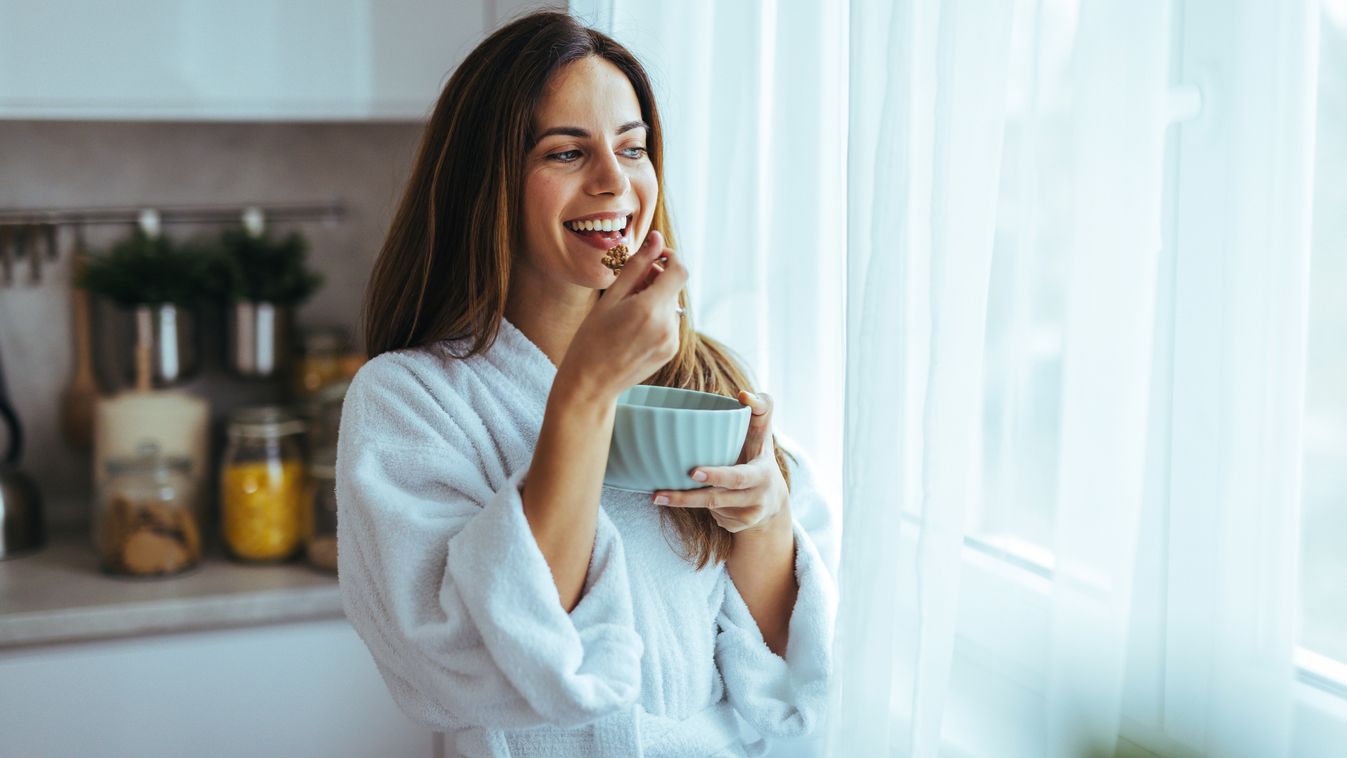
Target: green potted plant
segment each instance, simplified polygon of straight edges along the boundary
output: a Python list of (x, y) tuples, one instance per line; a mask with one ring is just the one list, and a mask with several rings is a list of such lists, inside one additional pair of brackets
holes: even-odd
[(137, 228), (127, 237), (113, 244), (106, 252), (91, 256), (75, 283), (99, 298), (104, 318), (95, 318), (95, 327), (103, 334), (96, 341), (95, 361), (104, 384), (112, 388), (136, 381), (136, 355), (143, 345), (150, 351), (150, 383), (157, 387), (172, 386), (192, 377), (199, 367), (194, 306), (206, 292), (207, 260), (179, 247), (166, 237)]
[(283, 371), (290, 352), (295, 310), (321, 286), (322, 276), (306, 266), (307, 241), (298, 231), (281, 238), (259, 232), (255, 226), (226, 229), (219, 237), (212, 260), (213, 271), (211, 277), (216, 297), (224, 303), (226, 311), (227, 366), (240, 377), (270, 378)]

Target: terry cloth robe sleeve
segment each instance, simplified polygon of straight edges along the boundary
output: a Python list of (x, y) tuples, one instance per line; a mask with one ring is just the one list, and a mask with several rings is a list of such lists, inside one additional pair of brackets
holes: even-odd
[(552, 575), (523, 514), (520, 492), (528, 467), (507, 472), (496, 456), (487, 464), (477, 451), (492, 447), (482, 422), (460, 398), (432, 398), (422, 383), (391, 360), (368, 363), (353, 382), (344, 404), (337, 465), (340, 586), (345, 613), (371, 652), (396, 702), (414, 720), (442, 731), (471, 726), (492, 729), (582, 725), (629, 706), (640, 696), (642, 642), (633, 629), (632, 605), (621, 540), (612, 522), (600, 511), (593, 553), (580, 604), (569, 614), (562, 607)]
[(807, 519), (829, 530), (828, 507), (814, 485), (806, 459), (800, 456), (796, 462), (788, 464), (791, 474), (791, 503), (796, 552), (794, 569), (799, 590), (789, 623), (787, 650), (784, 658), (770, 651), (751, 612), (727, 573), (724, 578), (725, 592), (718, 619), (715, 658), (726, 687), (728, 698), (738, 714), (763, 736), (771, 738), (796, 738), (814, 733), (827, 712), (834, 621), (837, 603), (835, 582), (814, 544), (814, 537), (800, 524)]

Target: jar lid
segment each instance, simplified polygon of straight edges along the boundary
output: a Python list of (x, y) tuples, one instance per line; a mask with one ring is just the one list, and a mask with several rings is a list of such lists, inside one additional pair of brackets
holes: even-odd
[(135, 456), (111, 458), (105, 464), (108, 473), (113, 475), (154, 473), (162, 470), (189, 473), (192, 467), (191, 459), (180, 456), (162, 456), (159, 443), (151, 439), (145, 439), (138, 444)]
[(304, 399), (298, 407), (298, 412), (301, 417), (311, 422), (321, 416), (338, 417), (351, 382), (345, 379), (335, 381)]
[(228, 430), (229, 436), (254, 437), (277, 437), (303, 433), (306, 427), (304, 422), (299, 417), (280, 406), (255, 406), (238, 409), (229, 415)]
[(303, 329), (300, 337), (301, 351), (306, 354), (313, 353), (331, 353), (345, 350), (350, 341), (349, 333), (345, 328), (334, 326), (314, 326)]
[(325, 386), (315, 394), (315, 399), (319, 404), (332, 405), (339, 405), (342, 403), (351, 383), (350, 379), (341, 379), (333, 382)]

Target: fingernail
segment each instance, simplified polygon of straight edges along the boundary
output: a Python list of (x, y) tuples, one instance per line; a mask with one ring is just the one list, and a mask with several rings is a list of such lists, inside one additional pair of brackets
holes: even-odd
[(697, 471), (692, 474), (693, 479), (699, 482), (703, 482), (707, 480), (707, 474), (702, 471)]
[(667, 505), (670, 503), (668, 496), (659, 495), (654, 497), (653, 504), (658, 505)]

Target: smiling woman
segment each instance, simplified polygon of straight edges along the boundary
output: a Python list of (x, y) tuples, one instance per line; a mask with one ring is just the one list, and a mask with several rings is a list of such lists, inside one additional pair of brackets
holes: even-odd
[[(364, 317), (370, 360), (354, 379), (343, 410), (337, 469), (340, 580), (345, 608), (404, 711), (448, 734), (463, 755), (762, 755), (769, 739), (813, 732), (826, 707), (836, 589), (803, 522), (827, 525), (829, 514), (802, 455), (788, 455), (772, 433), (772, 399), (750, 387), (745, 370), (724, 347), (695, 331), (685, 314), (687, 270), (675, 248), (663, 196), (660, 120), (648, 78), (640, 63), (617, 42), (560, 13), (538, 13), (513, 22), (481, 42), (452, 76), (432, 113), (407, 187), (369, 282)], [(686, 490), (634, 493), (603, 485), (618, 396), (638, 383), (725, 394), (753, 411), (737, 463), (689, 470)], [(643, 440), (657, 452), (668, 441)]]

